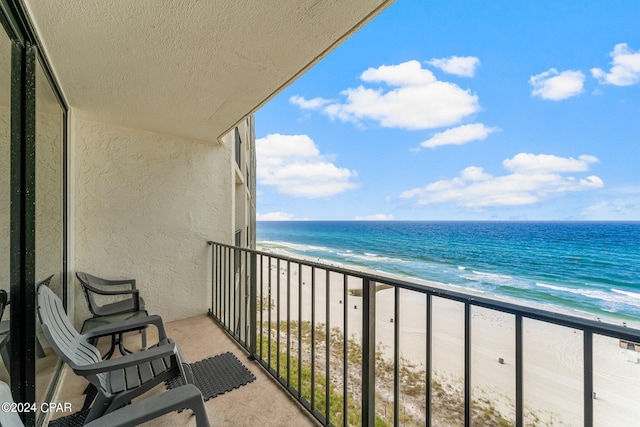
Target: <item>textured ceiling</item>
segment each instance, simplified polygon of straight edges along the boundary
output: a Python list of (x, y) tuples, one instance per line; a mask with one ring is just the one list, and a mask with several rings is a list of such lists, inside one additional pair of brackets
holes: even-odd
[(389, 4), (391, 0), (70, 0), (24, 0), (66, 100), (78, 117), (212, 142), (274, 95)]

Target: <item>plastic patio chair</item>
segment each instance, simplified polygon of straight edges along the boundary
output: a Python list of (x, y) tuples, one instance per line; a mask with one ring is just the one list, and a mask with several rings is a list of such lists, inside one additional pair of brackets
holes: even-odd
[[(100, 326), (148, 316), (143, 298), (139, 294), (135, 279), (117, 280), (108, 280), (82, 272), (77, 272), (76, 276), (81, 283), (92, 317), (84, 321), (81, 331), (83, 333)], [(121, 354), (131, 353), (124, 347), (122, 334), (111, 336), (111, 346), (104, 358), (111, 357), (117, 344)], [(113, 302), (100, 305), (97, 301), (97, 296), (125, 297)], [(146, 349), (146, 328), (140, 330), (142, 341), (142, 349)], [(131, 289), (109, 289), (117, 286), (121, 286), (128, 285)]]
[[(96, 398), (85, 422), (89, 422), (111, 412), (178, 374), (182, 375), (186, 384), (193, 384), (193, 375), (190, 368), (175, 341), (167, 337), (162, 319), (158, 316), (150, 316), (95, 328), (84, 334), (79, 334), (70, 322), (65, 312), (61, 301), (49, 287), (44, 284), (38, 288), (38, 310), (44, 334), (50, 345), (63, 361), (69, 365), (77, 375), (85, 377), (91, 383), (83, 409), (88, 408), (91, 402)], [(89, 342), (95, 338), (138, 330), (143, 327), (154, 325), (158, 330), (159, 343), (146, 350), (110, 359), (102, 359), (99, 350)]]
[[(161, 394), (152, 396), (105, 415), (84, 426), (93, 427), (127, 427), (141, 424), (173, 411), (185, 408), (191, 409), (196, 417), (196, 427), (211, 427), (200, 391), (193, 385), (188, 384)], [(17, 412), (10, 412), (0, 411), (0, 427), (20, 427), (24, 426)], [(0, 380), (0, 403), (14, 403), (9, 386)]]

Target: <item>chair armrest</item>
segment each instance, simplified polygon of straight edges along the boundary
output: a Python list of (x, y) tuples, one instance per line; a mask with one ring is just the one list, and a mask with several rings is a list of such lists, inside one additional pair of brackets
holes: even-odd
[(138, 330), (148, 326), (155, 326), (158, 330), (158, 341), (167, 340), (167, 334), (161, 317), (157, 315), (152, 315), (139, 318), (130, 319), (122, 322), (97, 327), (83, 334), (84, 339), (88, 340), (92, 338), (96, 338), (110, 335)]
[[(94, 287), (86, 283), (82, 283), (82, 286), (94, 293), (101, 295), (110, 296), (124, 295), (131, 294), (134, 302), (134, 307), (133, 311), (140, 311), (139, 290), (134, 288), (133, 289), (111, 290), (105, 290)], [(117, 314), (116, 312), (112, 314)]]
[(100, 362), (82, 366), (76, 365), (72, 367), (77, 374), (83, 376), (99, 374), (138, 365), (165, 357), (175, 357), (177, 364), (182, 363), (178, 355), (175, 342), (167, 342), (166, 344), (160, 345), (141, 352), (129, 354), (119, 357), (104, 360)]
[(196, 386), (189, 384), (149, 397), (143, 399), (117, 410), (109, 413), (87, 424), (88, 427), (127, 427), (140, 424), (154, 419), (158, 417), (183, 408), (190, 408), (196, 417), (196, 427), (209, 427), (210, 423), (206, 411), (201, 393)]
[(131, 285), (131, 289), (136, 289), (136, 280), (134, 279), (113, 280), (108, 280), (104, 279), (104, 283), (103, 284), (107, 286), (116, 285)]

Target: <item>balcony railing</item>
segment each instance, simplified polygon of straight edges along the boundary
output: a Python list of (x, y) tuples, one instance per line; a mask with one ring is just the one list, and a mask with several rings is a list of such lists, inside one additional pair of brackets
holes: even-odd
[[(599, 401), (594, 389), (594, 377), (598, 380), (598, 395), (607, 395), (605, 378), (612, 377), (603, 350), (615, 348), (618, 355), (638, 355), (633, 346), (640, 341), (640, 331), (629, 328), (490, 299), (313, 261), (209, 242), (212, 247), (212, 295), (210, 315), (299, 402), (324, 425), (500, 425), (551, 424), (563, 415), (576, 425), (592, 426), (608, 412), (594, 411), (594, 401)], [(539, 407), (530, 389), (544, 387), (542, 395), (560, 396), (563, 403), (557, 410)], [(535, 361), (548, 358), (560, 360), (550, 371), (542, 371)], [(541, 330), (558, 338), (563, 345), (556, 347), (535, 335)], [(625, 361), (629, 375), (636, 375), (639, 365)], [(639, 378), (634, 376), (628, 383), (638, 383)], [(602, 399), (602, 406), (611, 404), (610, 400)]]

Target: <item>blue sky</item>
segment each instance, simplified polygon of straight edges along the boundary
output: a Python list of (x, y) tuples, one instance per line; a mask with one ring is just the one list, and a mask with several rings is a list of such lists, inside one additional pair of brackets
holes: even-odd
[(255, 114), (257, 143), (257, 219), (338, 220), (367, 219), (428, 220), (640, 220), (640, 1), (544, 1), (398, 0)]

